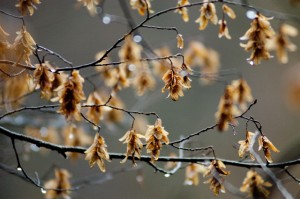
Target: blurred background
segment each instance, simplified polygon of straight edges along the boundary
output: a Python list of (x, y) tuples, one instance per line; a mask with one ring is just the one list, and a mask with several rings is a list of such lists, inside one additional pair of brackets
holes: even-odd
[[(150, 21), (148, 25), (166, 26), (171, 27), (175, 26), (184, 37), (186, 50), (190, 41), (201, 41), (205, 46), (215, 49), (220, 54), (221, 73), (231, 74), (224, 77), (229, 82), (240, 77), (236, 74), (241, 74), (251, 87), (253, 96), (259, 102), (247, 113), (262, 123), (264, 132), (273, 143), (281, 152), (272, 155), (275, 163), (300, 158), (299, 146), (300, 140), (300, 97), (298, 104), (291, 104), (288, 99), (289, 93), (289, 88), (295, 84), (300, 84), (300, 58), (299, 50), (288, 54), (290, 61), (286, 64), (279, 64), (276, 58), (264, 61), (260, 65), (254, 66), (249, 65), (246, 60), (250, 56), (240, 45), (240, 38), (250, 26), (251, 20), (246, 17), (247, 10), (240, 6), (231, 6), (237, 14), (237, 19), (227, 21), (232, 40), (218, 39), (218, 26), (210, 25), (203, 31), (198, 31), (198, 25), (194, 22), (199, 16), (199, 6), (189, 8), (190, 22), (184, 23), (179, 14), (171, 12)], [(118, 160), (114, 160), (110, 163), (106, 163), (107, 173), (101, 173), (97, 167), (90, 169), (82, 154), (78, 160), (66, 160), (55, 152), (42, 153), (33, 151), (27, 153), (23, 142), (17, 142), (18, 147), (22, 156), (22, 162), (28, 173), (34, 176), (35, 170), (41, 176), (46, 175), (46, 180), (53, 177), (52, 165), (69, 169), (74, 183), (83, 180), (96, 178), (94, 183), (72, 193), (72, 198), (91, 198), (95, 197), (108, 198), (184, 198), (188, 199), (199, 198), (211, 198), (215, 197), (207, 184), (201, 183), (207, 179), (200, 178), (200, 184), (196, 186), (184, 186), (185, 173), (184, 169), (180, 169), (176, 174), (168, 178), (160, 173), (154, 173), (152, 168), (144, 163), (138, 163), (138, 168), (132, 168), (130, 160), (125, 164), (120, 165)], [(33, 16), (25, 18), (26, 27), (38, 44), (46, 47), (60, 54), (75, 65), (83, 64), (93, 61), (96, 53), (107, 49), (129, 30), (127, 23), (118, 0), (106, 1), (103, 8), (98, 10), (99, 15), (92, 18), (85, 7), (80, 6), (76, 0), (42, 0)], [(169, 140), (177, 140), (181, 135), (186, 136), (215, 123), (214, 115), (224, 90), (224, 84), (216, 83), (206, 86), (202, 85), (197, 79), (193, 79), (192, 89), (184, 92), (185, 96), (174, 102), (168, 98), (166, 93), (161, 93), (162, 81), (157, 81), (156, 89), (139, 98), (131, 88), (122, 90), (119, 95), (129, 110), (149, 111), (157, 113), (163, 120), (163, 124), (170, 133)], [(218, 157), (226, 159), (239, 160), (236, 147), (238, 141), (244, 139), (245, 126), (243, 121), (236, 130), (236, 135), (230, 130), (221, 134), (214, 130), (192, 139), (193, 146), (214, 146)], [(0, 198), (6, 199), (23, 198), (43, 198), (41, 190), (17, 177), (0, 170)], [(63, 125), (63, 117), (51, 114), (42, 116), (37, 112), (26, 112), (25, 118), (10, 117), (0, 124), (17, 132), (24, 133), (24, 125), (30, 123), (34, 124)], [(299, 29), (300, 20), (294, 20), (289, 16), (299, 16), (300, 6), (293, 6), (287, 1), (278, 0), (268, 1), (261, 1), (253, 0), (248, 2), (258, 8), (264, 8), (273, 12), (266, 11), (266, 16), (282, 13), (289, 14), (282, 16), (290, 18), (287, 23)], [(174, 54), (182, 52), (176, 45), (176, 32), (145, 29), (140, 29), (140, 35), (153, 49), (168, 46)], [(125, 152), (125, 145), (120, 144), (118, 140), (130, 128), (129, 119), (127, 115), (124, 123), (115, 126), (104, 124), (102, 131), (110, 152)], [(0, 161), (16, 167), (16, 163), (10, 140), (1, 135), (0, 144)], [(22, 24), (20, 20), (0, 14), (0, 24), (10, 34), (12, 41)], [(231, 174), (225, 178), (234, 186), (239, 189), (248, 169), (227, 166)], [(299, 198), (299, 184), (279, 170), (273, 170), (287, 189), (295, 198)], [(155, 12), (177, 5), (177, 0), (152, 0), (152, 7)], [(7, 12), (18, 15), (14, 0), (0, 0), (0, 9)], [(129, 9), (136, 24), (145, 18), (138, 14), (136, 10)], [(275, 18), (271, 22), (273, 27), (276, 31), (282, 21)], [(289, 169), (296, 176), (300, 176), (299, 166), (294, 166)], [(179, 153), (175, 149), (165, 147), (162, 155), (167, 155), (171, 152)], [(282, 198), (281, 194), (275, 188), (272, 193), (271, 198)], [(300, 35), (290, 40), (299, 48), (300, 44)], [(96, 133), (87, 125), (82, 127), (92, 136)], [(228, 193), (217, 196), (221, 198), (239, 198)], [(113, 61), (119, 61), (116, 49), (111, 56)], [(93, 74), (93, 69), (83, 69), (82, 74)], [(85, 83), (86, 95), (93, 89)], [(26, 104), (34, 105), (37, 101), (27, 99)], [(59, 60), (53, 59), (55, 65), (64, 65)], [(39, 94), (35, 94), (31, 99), (39, 100)], [(218, 3), (216, 12), (221, 13), (221, 8)], [(153, 118), (148, 119), (149, 124), (153, 124)], [(129, 8), (129, 0), (125, 2)], [(45, 174), (50, 170), (50, 175)]]

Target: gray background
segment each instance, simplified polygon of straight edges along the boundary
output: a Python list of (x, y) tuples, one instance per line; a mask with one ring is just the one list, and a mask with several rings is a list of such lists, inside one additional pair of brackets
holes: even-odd
[[(250, 20), (246, 18), (244, 9), (237, 6), (231, 6), (238, 16), (236, 20), (228, 20), (229, 30), (233, 40), (220, 39), (217, 37), (218, 27), (210, 25), (203, 31), (198, 31), (198, 24), (193, 22), (199, 15), (199, 7), (189, 8), (190, 18), (190, 23), (184, 23), (179, 14), (169, 13), (151, 21), (149, 25), (176, 26), (184, 37), (186, 46), (190, 40), (197, 40), (214, 49), (220, 53), (222, 70), (237, 71), (241, 72), (252, 88), (254, 98), (258, 99), (257, 105), (251, 110), (250, 114), (262, 123), (264, 132), (282, 153), (272, 155), (275, 161), (289, 160), (299, 156), (299, 142), (300, 114), (296, 111), (289, 110), (285, 103), (285, 89), (286, 75), (292, 69), (299, 73), (300, 67), (299, 51), (289, 54), (290, 61), (287, 65), (278, 64), (277, 59), (272, 59), (252, 68), (245, 60), (249, 55), (239, 45), (239, 39), (249, 27)], [(42, 4), (38, 5), (38, 9), (32, 17), (25, 17), (27, 28), (38, 44), (45, 46), (59, 53), (76, 65), (92, 61), (96, 52), (107, 49), (129, 29), (124, 24), (120, 23), (103, 24), (101, 17), (91, 17), (85, 8), (76, 6), (76, 0), (54, 0), (50, 1), (42, 0)], [(121, 97), (127, 103), (127, 107), (144, 111), (156, 111), (163, 120), (164, 126), (170, 133), (170, 140), (178, 139), (180, 135), (187, 135), (214, 123), (214, 117), (220, 97), (225, 87), (221, 84), (215, 84), (211, 86), (202, 86), (194, 78), (191, 90), (185, 92), (185, 96), (177, 102), (173, 102), (160, 92), (163, 83), (158, 83), (155, 91), (142, 98), (136, 97), (132, 89), (127, 89), (121, 92)], [(166, 179), (161, 173), (153, 174), (153, 169), (143, 163), (139, 163), (141, 169), (118, 173), (110, 180), (102, 184), (90, 185), (72, 194), (72, 198), (192, 198), (215, 198), (207, 185), (202, 184), (203, 178), (198, 186), (183, 186), (184, 178), (184, 170), (179, 170), (178, 174)], [(45, 155), (31, 152), (29, 161), (22, 161), (26, 169), (33, 175), (34, 171), (38, 171), (42, 175), (53, 164), (69, 169), (75, 180), (87, 176), (106, 178), (97, 168), (90, 169), (83, 157), (76, 161), (65, 160), (55, 152), (51, 152)], [(219, 158), (238, 159), (236, 150), (232, 147), (239, 140), (244, 139), (244, 124), (236, 129), (239, 133), (235, 135), (230, 131), (223, 133), (212, 131), (193, 139), (199, 146), (213, 145)], [(21, 198), (43, 198), (41, 191), (34, 186), (4, 172), (0, 170), (0, 198), (6, 199)], [(154, 49), (168, 44), (174, 53), (182, 52), (176, 48), (175, 32), (149, 30), (142, 30), (142, 36)], [(111, 152), (125, 151), (125, 146), (121, 146), (117, 139), (123, 135), (130, 125), (126, 124), (114, 128), (105, 127), (104, 136)], [(271, 1), (248, 1), (258, 7), (299, 16), (300, 7), (293, 7), (289, 5), (288, 1), (275, 0)], [(16, 165), (15, 159), (9, 140), (1, 136), (0, 160), (7, 164)], [(0, 23), (13, 38), (15, 33), (21, 26), (20, 21), (0, 14)], [(235, 186), (240, 186), (247, 170), (242, 168), (227, 167), (233, 173), (226, 178)], [(284, 174), (283, 182), (292, 195), (299, 197), (299, 185)], [(105, 12), (123, 17), (117, 0), (110, 0), (105, 5)], [(155, 12), (177, 4), (177, 0), (154, 0), (152, 4)], [(7, 0), (0, 0), (0, 9), (11, 13), (18, 14), (14, 7), (15, 1)], [(131, 167), (129, 160), (127, 165), (120, 165), (118, 159), (106, 164), (109, 172), (115, 171), (120, 168)], [(141, 173), (145, 176), (143, 185), (137, 183), (136, 176)], [(137, 23), (143, 19), (136, 11), (131, 11)], [(56, 120), (52, 115), (43, 117), (48, 123)], [(275, 30), (281, 21), (275, 19), (271, 22)], [(299, 48), (300, 42), (299, 36), (291, 39)], [(236, 197), (229, 194), (220, 194), (219, 198), (232, 198)], [(31, 114), (30, 120), (37, 121), (37, 114)], [(272, 198), (283, 198), (280, 194), (275, 192)], [(300, 172), (296, 167), (292, 172), (299, 176)], [(84, 70), (82, 74), (90, 74), (93, 70)], [(168, 154), (171, 150), (167, 148), (163, 154)], [(117, 50), (112, 55), (117, 60)], [(21, 132), (23, 128), (11, 127)], [(298, 28), (300, 24), (290, 23)], [(226, 78), (230, 80), (237, 77), (234, 76)], [(92, 89), (85, 84), (87, 90)], [(90, 129), (90, 135), (95, 133)], [(217, 10), (220, 14), (220, 5)], [(56, 60), (58, 65), (62, 63)], [(20, 144), (20, 150), (24, 144)], [(31, 101), (27, 104), (36, 102)]]

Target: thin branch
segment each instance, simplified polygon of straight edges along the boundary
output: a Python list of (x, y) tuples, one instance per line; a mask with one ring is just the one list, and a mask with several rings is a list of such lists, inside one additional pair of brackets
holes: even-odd
[(18, 67), (29, 70), (35, 70), (36, 68), (32, 65), (30, 66), (19, 63), (13, 61), (7, 60), (0, 60), (0, 64), (5, 64)]
[[(47, 52), (48, 52), (49, 55), (51, 55), (55, 56), (67, 64), (71, 66), (73, 66), (72, 62), (69, 61), (59, 54), (47, 48), (37, 44), (36, 43), (37, 49), (41, 49)], [(46, 53), (45, 57), (47, 55)]]
[(89, 123), (96, 127), (98, 130), (99, 132), (101, 128), (101, 126), (95, 123), (90, 120), (82, 113), (80, 113), (83, 118)]
[(300, 179), (295, 177), (296, 176), (292, 175), (290, 171), (288, 171), (288, 167), (285, 167), (284, 170), (292, 179), (298, 183), (300, 183)]
[(18, 166), (17, 165), (17, 170), (20, 170), (28, 181), (40, 188), (42, 188), (40, 184), (38, 183), (39, 181), (39, 179), (37, 183), (35, 180), (34, 180), (29, 176), (27, 174), (23, 167), (22, 167), (19, 157), (15, 144), (15, 139), (13, 138), (11, 138), (11, 143), (12, 141), (13, 148), (17, 162)]
[(260, 122), (256, 120), (252, 117), (249, 117), (241, 116), (238, 118), (245, 119), (247, 122), (250, 121), (255, 125), (257, 129), (263, 137), (263, 135), (264, 135), (262, 130), (262, 126)]
[[(109, 105), (108, 106), (106, 102), (105, 104), (99, 105), (93, 104), (95, 105), (83, 105), (80, 107), (101, 107), (103, 106), (108, 107), (112, 109), (124, 112), (128, 114), (133, 118), (134, 118), (132, 114), (144, 115), (148, 116), (153, 115), (157, 118), (159, 118), (158, 114), (154, 112), (146, 112), (134, 111), (126, 110), (122, 108), (117, 107)], [(0, 118), (1, 120), (1, 116)]]
[(197, 136), (201, 134), (202, 133), (206, 132), (215, 128), (215, 126), (216, 128), (218, 124), (214, 124), (214, 125), (207, 127), (195, 133), (189, 135), (181, 139), (174, 141), (170, 142), (169, 144), (171, 145), (179, 143), (187, 140), (195, 136)]
[[(143, 58), (137, 61), (142, 62), (159, 61), (168, 59), (175, 58), (173, 59), (180, 57), (184, 58), (184, 56), (182, 54), (178, 53), (177, 54), (163, 57), (159, 57), (147, 58)], [(102, 64), (95, 64), (95, 66), (119, 66), (120, 64), (129, 63), (131, 62), (128, 61), (121, 61), (117, 62), (113, 62)]]
[(44, 105), (38, 106), (28, 107), (24, 107), (14, 110), (11, 111), (4, 114), (0, 116), (0, 120), (9, 115), (11, 115), (22, 111), (29, 110), (37, 110), (51, 108), (56, 108), (60, 106), (59, 104), (54, 104), (56, 105)]
[(245, 115), (248, 111), (250, 111), (251, 108), (257, 103), (257, 99), (255, 99), (248, 107), (239, 117), (241, 117)]
[(23, 180), (28, 181), (28, 180), (23, 174), (23, 173), (18, 170), (14, 167), (11, 167), (5, 164), (1, 163), (0, 164), (0, 169), (7, 172), (8, 173), (9, 173), (22, 179)]
[(26, 70), (24, 69), (19, 72), (14, 74), (10, 74), (4, 71), (0, 68), (0, 71), (4, 74), (9, 77), (15, 77), (20, 75)]
[(152, 167), (153, 169), (154, 167), (155, 172), (159, 172), (167, 175), (169, 174), (168, 171), (165, 170), (157, 166), (153, 163), (152, 164), (151, 160), (145, 162)]
[(178, 35), (179, 33), (176, 27), (164, 27), (156, 26), (144, 25), (140, 27), (145, 28), (153, 29), (162, 30), (170, 30), (175, 31)]
[(0, 14), (1, 13), (14, 18), (19, 19), (22, 21), (23, 26), (25, 26), (24, 16), (23, 18), (23, 16), (19, 16), (11, 14), (2, 10), (0, 10)]
[(171, 146), (177, 149), (182, 150), (193, 152), (196, 151), (202, 151), (211, 150), (213, 154), (214, 157), (216, 158), (215, 152), (213, 148), (213, 146), (209, 146), (196, 148), (192, 148), (178, 147), (173, 144), (170, 144)]

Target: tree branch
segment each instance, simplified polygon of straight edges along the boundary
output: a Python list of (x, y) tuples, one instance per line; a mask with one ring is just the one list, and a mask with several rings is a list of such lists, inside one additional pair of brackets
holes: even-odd
[[(71, 147), (60, 145), (55, 144), (47, 142), (28, 136), (22, 135), (18, 133), (9, 130), (1, 126), (0, 127), (0, 133), (8, 137), (29, 143), (37, 145), (37, 147), (43, 147), (47, 149), (55, 151), (62, 155), (66, 158), (66, 153), (71, 152), (83, 154), (87, 148), (81, 147)], [(260, 168), (264, 166), (268, 168), (282, 168), (288, 166), (300, 164), (300, 159), (297, 159), (289, 161), (269, 164), (263, 164), (247, 162), (241, 162), (239, 161), (216, 158), (217, 160), (221, 160), (224, 164), (234, 166), (248, 168)], [(161, 162), (169, 162), (167, 161), (176, 162), (185, 162), (190, 163), (203, 162), (215, 160), (215, 157), (174, 157), (162, 156), (156, 161)], [(111, 159), (124, 159), (126, 154), (118, 153), (109, 153)], [(150, 156), (141, 155), (141, 159), (136, 159), (144, 162), (148, 162), (152, 160)]]

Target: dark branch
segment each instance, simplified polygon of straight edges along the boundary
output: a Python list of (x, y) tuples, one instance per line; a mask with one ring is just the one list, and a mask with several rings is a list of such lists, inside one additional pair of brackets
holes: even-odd
[[(55, 151), (62, 155), (66, 158), (66, 153), (69, 152), (84, 154), (86, 148), (82, 147), (71, 147), (60, 145), (55, 144), (47, 142), (34, 138), (16, 133), (5, 128), (0, 126), (0, 133), (13, 139), (24, 141), (28, 143), (34, 144), (38, 147), (43, 147), (47, 149)], [(263, 164), (247, 162), (243, 162), (232, 160), (223, 159), (217, 158), (217, 160), (221, 160), (224, 164), (233, 166), (249, 168), (260, 168), (263, 166), (270, 168), (282, 168), (288, 166), (300, 164), (300, 159), (297, 159), (289, 161), (276, 163), (267, 164)], [(167, 161), (176, 162), (184, 162), (188, 163), (205, 162), (215, 160), (215, 157), (172, 157), (162, 156), (156, 161), (161, 162), (169, 162)], [(126, 154), (119, 153), (110, 153), (110, 159), (124, 159)], [(143, 155), (140, 159), (135, 159), (145, 162), (150, 162), (152, 157)]]

